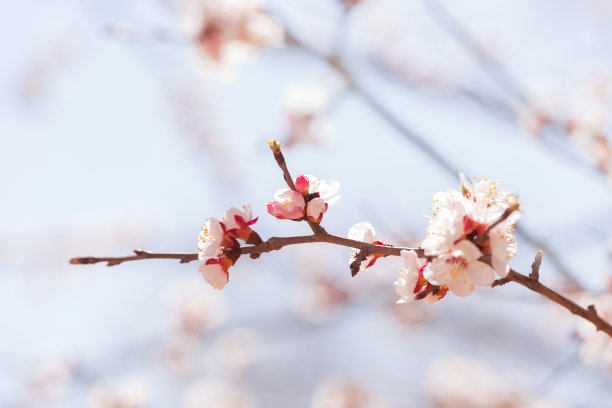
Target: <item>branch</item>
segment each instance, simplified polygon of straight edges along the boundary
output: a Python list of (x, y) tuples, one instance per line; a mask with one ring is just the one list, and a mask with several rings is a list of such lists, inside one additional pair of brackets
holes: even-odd
[[(285, 237), (271, 237), (266, 241), (258, 245), (246, 246), (240, 248), (240, 254), (249, 254), (253, 259), (264, 253), (279, 250), (286, 246), (310, 243), (331, 243), (336, 245), (359, 249), (361, 251), (368, 254), (378, 254), (388, 256), (399, 256), (402, 250), (414, 250), (419, 257), (425, 257), (424, 251), (419, 248), (409, 248), (377, 245), (333, 235), (326, 232), (316, 234), (303, 236)], [(112, 266), (120, 264), (124, 262), (148, 259), (179, 259), (181, 263), (187, 263), (198, 259), (198, 253), (156, 253), (148, 251), (135, 249), (133, 252), (137, 255), (121, 257), (95, 257), (91, 256), (81, 257), (74, 257), (69, 260), (70, 264), (93, 264), (101, 262), (107, 262), (107, 266)]]
[(124, 262), (146, 259), (179, 259), (181, 263), (187, 263), (198, 259), (198, 253), (155, 253), (148, 251), (137, 249), (132, 250), (136, 255), (121, 257), (94, 257), (90, 256), (84, 257), (74, 257), (69, 260), (70, 264), (93, 264), (101, 262), (107, 262), (107, 266), (111, 266), (118, 265)]
[(552, 289), (544, 285), (537, 279), (522, 274), (512, 269), (511, 269), (505, 280), (515, 282), (527, 288), (544, 296), (554, 302), (565, 308), (572, 313), (577, 315), (594, 324), (598, 331), (602, 331), (612, 337), (612, 325), (600, 317), (597, 312), (594, 305), (590, 305), (585, 309)]
[[(400, 256), (402, 250), (414, 250), (420, 258), (432, 258), (426, 256), (421, 248), (408, 248), (377, 245), (333, 235), (324, 231), (312, 235), (289, 237), (272, 237), (260, 244), (240, 248), (240, 254), (248, 254), (253, 258), (265, 253), (278, 250), (286, 246), (310, 243), (327, 243), (359, 249), (365, 259), (366, 255), (378, 254), (388, 256)], [(494, 282), (491, 287), (498, 286), (512, 281), (542, 295), (573, 313), (593, 323), (599, 331), (603, 331), (612, 338), (612, 326), (600, 317), (593, 305), (583, 308), (552, 289), (544, 285), (536, 278), (524, 275), (511, 269), (507, 276)], [(182, 264), (198, 259), (198, 253), (177, 254), (171, 253), (156, 253), (140, 250), (134, 250), (135, 255), (123, 257), (77, 257), (70, 259), (70, 264), (92, 264), (100, 262), (107, 262), (107, 266), (117, 265), (125, 262), (146, 259), (179, 259)], [(424, 297), (429, 293), (435, 293), (440, 287), (432, 286), (431, 290), (422, 296)], [(491, 264), (490, 257), (482, 257), (481, 261)], [(537, 255), (534, 264), (538, 262)]]
[(538, 250), (535, 257), (534, 261), (532, 264), (532, 271), (529, 276), (529, 278), (537, 280), (539, 280), (539, 271), (541, 264), (543, 255), (543, 251), (542, 250)]

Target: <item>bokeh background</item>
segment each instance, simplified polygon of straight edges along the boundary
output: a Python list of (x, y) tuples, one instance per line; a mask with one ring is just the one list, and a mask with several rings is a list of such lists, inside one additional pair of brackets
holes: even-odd
[(222, 292), (211, 289), (197, 272), (198, 263), (180, 264), (171, 260), (147, 260), (114, 266), (67, 264), (76, 255), (122, 256), (136, 247), (161, 252), (196, 252), (197, 235), (206, 217), (220, 217), (229, 207), (251, 204), (258, 219), (255, 230), (263, 237), (308, 234), (307, 224), (278, 221), (265, 213), (265, 204), (284, 183), (266, 143), (271, 138), (281, 139), (290, 170), (342, 182), (342, 199), (325, 214), (324, 227), (341, 236), (356, 222), (370, 220), (382, 240), (399, 245), (418, 245), (424, 236), (433, 193), (458, 186), (457, 172), (498, 179), (502, 187), (518, 194), (524, 209), (513, 268), (527, 273), (537, 248), (546, 247), (541, 280), (561, 291), (605, 293), (611, 274), (612, 177), (609, 117), (612, 80), (612, 4), (605, 0), (435, 1), (363, 0), (353, 7), (336, 0), (275, 0), (262, 5), (294, 38), (228, 62), (211, 59), (188, 31), (194, 8), (185, 1), (25, 0), (1, 4), (0, 121), (0, 406), (5, 407), (428, 407), (612, 407), (612, 374), (603, 362), (583, 363), (573, 316), (520, 287), (480, 288), (464, 299), (450, 295), (437, 304), (397, 305), (393, 286), (400, 260), (383, 258), (369, 271), (351, 279), (348, 267), (348, 248), (313, 245), (287, 248), (254, 261), (242, 258), (231, 270), (230, 282)]

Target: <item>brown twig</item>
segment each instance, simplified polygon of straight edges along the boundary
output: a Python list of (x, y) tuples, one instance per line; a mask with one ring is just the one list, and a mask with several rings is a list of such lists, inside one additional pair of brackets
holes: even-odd
[[(286, 246), (311, 243), (330, 243), (347, 247), (356, 248), (368, 254), (378, 254), (388, 256), (399, 256), (402, 250), (415, 250), (419, 257), (425, 257), (423, 249), (417, 248), (409, 248), (377, 245), (349, 239), (324, 232), (316, 234), (303, 236), (285, 237), (272, 237), (258, 245), (244, 246), (240, 248), (240, 253), (245, 255), (247, 254), (253, 257), (269, 252), (279, 250)], [(95, 257), (91, 256), (81, 257), (75, 257), (70, 259), (70, 264), (93, 264), (101, 262), (107, 262), (107, 266), (111, 266), (120, 264), (124, 262), (148, 259), (179, 259), (181, 263), (187, 263), (198, 259), (198, 253), (157, 253), (141, 250), (133, 250), (136, 255), (121, 257)]]
[(539, 271), (541, 264), (543, 255), (543, 251), (542, 250), (538, 250), (535, 257), (534, 261), (532, 264), (532, 270), (529, 276), (532, 279), (538, 280), (539, 278)]
[(107, 266), (111, 266), (118, 265), (124, 262), (147, 259), (176, 259), (180, 260), (180, 263), (187, 263), (198, 259), (198, 253), (155, 253), (148, 251), (137, 249), (132, 250), (136, 255), (121, 257), (95, 257), (91, 256), (83, 257), (72, 257), (69, 262), (72, 264), (93, 264), (101, 262), (107, 262)]
[(598, 331), (602, 331), (612, 337), (612, 325), (600, 317), (595, 309), (594, 305), (590, 305), (586, 308), (582, 307), (550, 288), (544, 285), (538, 280), (522, 274), (512, 269), (505, 279), (515, 282), (529, 289), (542, 295), (565, 308), (572, 313), (577, 315), (594, 324)]

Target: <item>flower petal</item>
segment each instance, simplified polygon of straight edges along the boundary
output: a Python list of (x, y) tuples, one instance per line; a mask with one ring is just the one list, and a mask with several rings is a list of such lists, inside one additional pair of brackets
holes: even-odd
[(217, 259), (210, 259), (207, 261), (203, 262), (199, 268), (199, 271), (203, 276), (207, 283), (208, 283), (214, 288), (219, 290), (223, 289), (227, 282), (228, 282), (229, 276), (228, 272), (224, 270)]
[(467, 275), (459, 275), (450, 281), (447, 285), (452, 292), (456, 295), (461, 297), (465, 297), (469, 295), (473, 291), (474, 287), (473, 283), (468, 280)]
[(492, 268), (488, 265), (480, 261), (476, 261), (468, 266), (466, 273), (470, 276), (471, 280), (475, 285), (484, 286), (490, 286), (493, 282), (495, 278), (495, 275)]
[[(468, 240), (463, 240), (454, 245), (453, 252), (454, 256), (462, 257), (469, 263), (474, 261), (478, 259), (482, 254), (481, 252), (475, 244)], [(457, 254), (458, 251), (462, 254)]]
[(357, 223), (349, 229), (347, 237), (350, 239), (364, 242), (369, 243), (373, 243), (376, 237), (374, 227), (370, 223), (366, 221)]

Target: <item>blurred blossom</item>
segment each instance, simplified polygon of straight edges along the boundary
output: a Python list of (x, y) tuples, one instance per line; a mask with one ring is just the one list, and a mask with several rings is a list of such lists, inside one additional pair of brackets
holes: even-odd
[(179, 7), (185, 11), (183, 25), (185, 31), (189, 37), (193, 38), (201, 54), (209, 65), (215, 65), (226, 70), (230, 70), (247, 59), (262, 47), (283, 45), (284, 39), (284, 31), (281, 25), (274, 19), (263, 12), (260, 3), (255, 0), (193, 0), (191, 1), (175, 1)]
[(378, 403), (373, 402), (371, 397), (365, 389), (355, 384), (340, 378), (330, 378), (318, 385), (313, 394), (311, 400), (310, 408), (366, 408), (383, 407)]
[(331, 102), (331, 96), (327, 90), (317, 83), (295, 83), (288, 86), (285, 90), (283, 96), (283, 108), (287, 115), (289, 124), (289, 137), (284, 143), (284, 147), (289, 147), (294, 144), (299, 143), (319, 143), (329, 138), (331, 131), (331, 126), (325, 115), (328, 108)]
[(539, 136), (543, 129), (545, 127), (553, 121), (560, 108), (558, 90), (553, 84), (545, 81), (535, 81), (526, 85), (526, 93), (527, 103), (518, 103), (515, 109), (516, 119), (519, 126), (528, 134), (534, 136)]
[(567, 129), (576, 144), (592, 161), (596, 163), (600, 171), (612, 181), (612, 150), (610, 113), (612, 108), (612, 92), (610, 80), (596, 78), (586, 82), (576, 90), (571, 99)]
[[(581, 342), (579, 353), (582, 360), (588, 364), (594, 364), (601, 359), (612, 371), (612, 339), (605, 333), (597, 330), (593, 324), (583, 319), (576, 319), (576, 330)], [(586, 294), (586, 293), (578, 298), (581, 304), (594, 305), (600, 317), (608, 322), (612, 323), (612, 293), (606, 293), (598, 295)]]
[(218, 379), (210, 378), (196, 380), (196, 381), (187, 386), (183, 394), (181, 408), (253, 408), (257, 407), (256, 401), (250, 394), (239, 388), (231, 384)]
[(329, 279), (322, 275), (304, 282), (297, 288), (298, 292), (293, 298), (293, 309), (298, 316), (311, 323), (321, 323), (330, 320), (335, 316), (342, 304), (349, 299), (349, 295), (346, 291)]
[(197, 276), (180, 279), (169, 290), (167, 294), (168, 301), (179, 323), (181, 330), (188, 334), (197, 335), (216, 328), (225, 321), (227, 314), (227, 308), (224, 296), (217, 293), (212, 293), (204, 288), (201, 281)]
[(134, 379), (127, 379), (123, 380), (119, 380), (105, 381), (98, 384), (94, 387), (91, 393), (89, 407), (94, 408), (144, 408), (149, 400), (148, 391), (146, 385), (141, 381)]
[(445, 356), (434, 360), (427, 371), (427, 389), (435, 408), (538, 408), (553, 407), (560, 408), (564, 406), (543, 401), (530, 400), (523, 396), (521, 387), (513, 377), (500, 373), (480, 361), (463, 356)]
[(348, 12), (354, 7), (359, 4), (363, 2), (365, 0), (340, 0), (340, 1), (344, 7), (345, 11)]
[(67, 66), (72, 55), (72, 46), (66, 38), (55, 42), (44, 41), (37, 53), (24, 70), (23, 78), (19, 84), (20, 88), (19, 90), (22, 97), (26, 102), (34, 102), (40, 99), (49, 89), (58, 72)]
[(409, 305), (394, 302), (389, 303), (389, 311), (404, 325), (411, 325), (423, 323), (431, 319), (430, 312), (424, 305), (426, 304), (419, 302), (414, 302)]
[(236, 377), (241, 375), (255, 363), (259, 347), (259, 340), (256, 332), (250, 329), (244, 328), (233, 329), (223, 333), (217, 340), (215, 346), (215, 353), (224, 371)]
[(178, 333), (166, 339), (164, 353), (164, 357), (170, 368), (177, 374), (182, 375), (193, 372), (197, 368), (199, 361), (197, 357), (201, 342), (199, 338), (193, 335), (184, 333)]
[(30, 375), (29, 381), (31, 393), (28, 397), (34, 401), (42, 401), (59, 397), (66, 393), (72, 380), (75, 366), (73, 362), (69, 359), (64, 357), (54, 356), (56, 357), (46, 357), (37, 362)]

